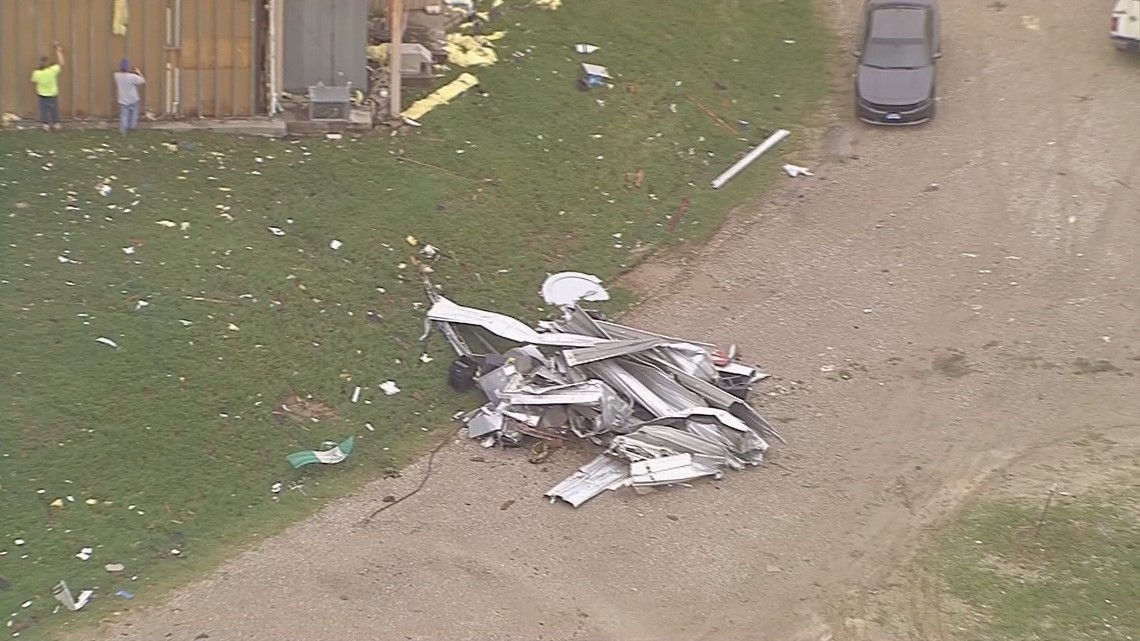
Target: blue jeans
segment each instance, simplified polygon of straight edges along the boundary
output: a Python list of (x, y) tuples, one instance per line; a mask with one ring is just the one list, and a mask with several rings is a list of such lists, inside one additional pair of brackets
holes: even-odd
[(45, 125), (54, 125), (59, 123), (59, 107), (58, 96), (39, 96), (39, 113), (41, 123)]
[(131, 104), (120, 104), (120, 132), (124, 134), (129, 130), (138, 129), (140, 103), (136, 102)]

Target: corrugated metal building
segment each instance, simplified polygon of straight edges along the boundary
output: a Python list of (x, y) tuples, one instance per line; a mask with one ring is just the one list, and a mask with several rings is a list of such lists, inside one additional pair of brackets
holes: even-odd
[(267, 20), (262, 2), (249, 0), (0, 0), (0, 110), (34, 118), (36, 111), (35, 93), (29, 79), (39, 56), (52, 54), (53, 40), (64, 44), (67, 63), (61, 77), (60, 110), (63, 118), (109, 118), (117, 111), (112, 75), (124, 57), (142, 69), (148, 80), (143, 97), (143, 110), (157, 115), (198, 117), (240, 117), (264, 113), (262, 29)]
[[(108, 119), (118, 114), (112, 74), (123, 57), (141, 68), (148, 80), (143, 92), (143, 112), (170, 118), (241, 118), (268, 114), (271, 108), (269, 97), (283, 88), (286, 78), (294, 84), (341, 84), (351, 79), (357, 87), (367, 82), (365, 74), (368, 0), (0, 0), (0, 112), (11, 112), (33, 120), (37, 114), (36, 96), (29, 77), (41, 55), (52, 55), (53, 40), (65, 46), (66, 64), (60, 79), (60, 111), (64, 119)], [(326, 10), (319, 21), (311, 20), (320, 9)]]

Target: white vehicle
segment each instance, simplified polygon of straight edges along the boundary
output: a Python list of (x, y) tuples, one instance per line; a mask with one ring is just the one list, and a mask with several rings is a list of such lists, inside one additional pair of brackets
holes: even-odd
[(1123, 50), (1140, 51), (1140, 0), (1116, 0), (1112, 10), (1111, 21), (1110, 39), (1117, 48)]

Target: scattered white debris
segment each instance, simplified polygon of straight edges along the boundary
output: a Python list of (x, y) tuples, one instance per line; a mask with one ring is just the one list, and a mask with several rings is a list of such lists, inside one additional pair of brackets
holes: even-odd
[(426, 258), (434, 258), (439, 252), (438, 248), (430, 244), (428, 244), (421, 248), (419, 253)]
[(370, 423), (366, 421), (365, 426), (369, 431), (375, 431), (375, 430), (374, 426)]
[(784, 164), (782, 167), (787, 175), (794, 178), (800, 176), (815, 176), (808, 168), (790, 164)]
[(282, 490), (283, 486), (281, 482), (276, 482), (272, 484), (270, 489), (272, 493), (277, 494)]
[(581, 43), (574, 46), (576, 52), (583, 54), (591, 54), (601, 49), (599, 47), (591, 44)]
[(401, 391), (395, 382), (390, 380), (380, 384), (379, 387), (385, 394), (389, 396), (397, 394)]
[(351, 399), (351, 403), (357, 403), (359, 400), (362, 391), (362, 387), (356, 386), (352, 394)]
[(425, 353), (424, 353), (420, 355), (419, 360), (423, 363), (429, 363), (433, 361), (434, 359), (427, 354)]
[(343, 135), (339, 133), (326, 133), (326, 139), (331, 140), (339, 140), (343, 139)]
[(112, 187), (107, 184), (99, 184), (96, 188), (99, 194), (105, 197), (110, 195), (112, 191)]
[(791, 39), (784, 39), (783, 42), (785, 44), (795, 44), (797, 40)]
[(125, 568), (124, 564), (118, 563), (109, 563), (104, 565), (104, 569), (108, 572), (113, 573), (122, 572)]
[(13, 543), (17, 546), (22, 546), (26, 544), (26, 540), (18, 538), (13, 541)]
[(117, 348), (119, 347), (116, 342), (108, 338), (104, 337), (98, 337), (95, 341), (113, 348)]
[(140, 300), (136, 302), (135, 311), (138, 311), (148, 306), (149, 306), (149, 302), (145, 300)]
[(330, 241), (329, 246), (332, 250), (339, 250), (344, 244), (340, 241), (335, 239)]
[(269, 226), (267, 229), (275, 236), (283, 236), (287, 233), (285, 231), (277, 227), (273, 226)]
[(84, 547), (74, 556), (82, 561), (86, 561), (90, 559), (93, 553), (93, 549), (89, 547)]
[(131, 255), (135, 253), (135, 247), (133, 246), (126, 246), (128, 247), (123, 247), (122, 250), (124, 254)]
[(189, 222), (184, 221), (179, 224), (179, 226), (180, 230), (184, 231), (189, 229), (191, 225)]
[(231, 331), (239, 331), (240, 328), (235, 324), (231, 323), (229, 323), (227, 329)]

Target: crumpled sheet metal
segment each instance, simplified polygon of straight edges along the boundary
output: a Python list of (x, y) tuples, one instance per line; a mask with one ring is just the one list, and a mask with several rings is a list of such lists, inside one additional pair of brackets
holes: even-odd
[(584, 382), (559, 385), (541, 388), (530, 385), (510, 385), (499, 394), (502, 402), (512, 407), (563, 405), (587, 406), (598, 410), (598, 416), (593, 429), (576, 434), (581, 437), (610, 432), (621, 433), (632, 429), (630, 419), (633, 413), (632, 405), (619, 396), (614, 389), (602, 381), (590, 380)]
[(707, 476), (718, 476), (722, 474), (718, 468), (695, 461), (693, 456), (688, 453), (638, 461), (630, 464), (630, 477), (631, 483), (634, 487), (665, 485), (680, 483)]
[(629, 483), (630, 477), (628, 464), (604, 455), (600, 455), (591, 462), (583, 466), (571, 476), (546, 492), (545, 496), (566, 501), (575, 508), (592, 498), (608, 490), (615, 490)]
[(427, 315), (429, 320), (479, 326), (496, 335), (519, 343), (563, 347), (591, 347), (610, 342), (606, 340), (575, 334), (550, 332), (546, 333), (539, 332), (516, 319), (502, 314), (459, 305), (441, 296), (429, 310)]
[(665, 343), (660, 339), (645, 339), (622, 341), (613, 341), (595, 346), (562, 351), (562, 356), (569, 367), (576, 367), (594, 362), (647, 351)]

